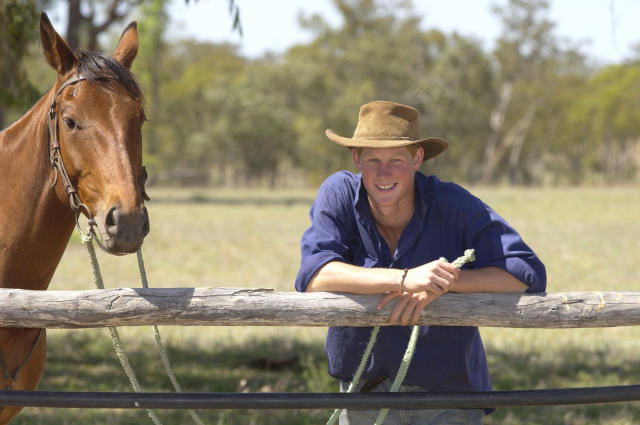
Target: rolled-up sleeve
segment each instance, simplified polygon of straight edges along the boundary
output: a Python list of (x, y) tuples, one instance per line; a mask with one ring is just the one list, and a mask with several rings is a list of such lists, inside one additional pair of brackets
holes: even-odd
[(465, 234), (465, 243), (469, 246), (475, 248), (476, 256), (474, 267), (485, 267), (489, 266), (500, 267), (513, 275), (528, 286), (527, 292), (544, 292), (546, 288), (546, 270), (544, 265), (535, 253), (524, 241), (517, 231), (493, 210), (478, 200), (479, 205), (467, 214)]
[(349, 187), (345, 184), (344, 177), (338, 174), (330, 177), (322, 185), (310, 211), (311, 226), (305, 231), (301, 239), (301, 264), (296, 278), (295, 285), (296, 291), (305, 292), (311, 279), (321, 267), (332, 261), (345, 261), (349, 248), (347, 242), (349, 238), (349, 233), (353, 231), (348, 223), (352, 214), (352, 202), (349, 195)]

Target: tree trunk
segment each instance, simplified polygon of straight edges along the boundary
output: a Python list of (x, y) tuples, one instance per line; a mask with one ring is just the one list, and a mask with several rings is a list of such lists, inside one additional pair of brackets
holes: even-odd
[(68, 0), (68, 21), (66, 35), (65, 39), (73, 51), (77, 50), (80, 46), (79, 47), (80, 35), (80, 29), (83, 23), (83, 17), (80, 11), (80, 0)]
[(521, 183), (521, 178), (522, 174), (520, 164), (520, 158), (523, 146), (529, 129), (534, 117), (537, 107), (535, 104), (530, 106), (524, 116), (518, 133), (511, 148), (509, 163), (509, 175), (511, 184), (516, 184)]
[[(483, 182), (488, 182), (494, 177), (496, 169), (508, 151), (519, 144), (523, 144), (534, 116), (537, 105), (534, 104), (529, 107), (524, 115), (502, 138), (496, 148), (492, 156), (488, 158), (485, 164), (485, 175), (483, 175)], [(519, 159), (519, 154), (518, 152), (516, 159)]]
[(498, 144), (504, 123), (505, 116), (510, 102), (513, 90), (512, 82), (506, 81), (502, 86), (500, 90), (499, 100), (498, 104), (491, 114), (490, 119), (490, 134), (485, 148), (483, 165), (482, 181), (488, 181), (492, 176), (493, 169), (489, 168), (493, 160)]

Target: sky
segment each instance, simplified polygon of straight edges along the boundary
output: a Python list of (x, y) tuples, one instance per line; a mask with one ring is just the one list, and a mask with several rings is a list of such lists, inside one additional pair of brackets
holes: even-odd
[[(239, 6), (243, 30), (243, 37), (232, 31), (232, 20), (228, 11), (228, 0), (190, 0), (187, 5), (184, 0), (173, 0), (170, 7), (171, 24), (169, 34), (173, 38), (192, 38), (216, 42), (231, 42), (239, 45), (241, 53), (249, 57), (258, 57), (267, 52), (280, 53), (293, 45), (308, 42), (311, 38), (311, 34), (301, 29), (296, 21), (300, 12), (308, 15), (319, 12), (334, 28), (340, 25), (340, 16), (330, 0), (235, 0)], [(640, 20), (640, 0), (551, 0), (550, 19), (556, 23), (556, 33), (559, 37), (581, 44), (590, 57), (603, 64), (619, 62), (631, 55), (633, 44), (640, 44), (640, 30), (637, 24)], [(413, 0), (414, 8), (422, 18), (422, 25), (426, 28), (437, 28), (447, 33), (454, 31), (481, 40), (486, 48), (491, 48), (500, 31), (499, 21), (492, 15), (491, 4), (505, 4), (507, 0)]]

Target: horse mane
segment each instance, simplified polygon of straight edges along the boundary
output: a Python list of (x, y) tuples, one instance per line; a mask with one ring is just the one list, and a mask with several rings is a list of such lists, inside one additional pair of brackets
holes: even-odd
[(78, 73), (83, 75), (88, 82), (92, 84), (98, 84), (110, 86), (114, 88), (121, 87), (134, 99), (142, 103), (144, 101), (142, 93), (132, 73), (124, 66), (110, 56), (101, 52), (91, 51), (79, 51), (77, 54), (78, 63), (77, 68)]

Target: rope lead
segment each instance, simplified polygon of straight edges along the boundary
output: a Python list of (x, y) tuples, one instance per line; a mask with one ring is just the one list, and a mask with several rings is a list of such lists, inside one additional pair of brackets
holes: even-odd
[[(409, 366), (415, 351), (420, 327), (419, 325), (415, 325), (412, 330), (408, 345), (395, 378), (391, 387), (390, 392), (397, 392), (405, 378)], [(368, 343), (352, 381), (346, 393), (350, 393), (355, 390), (371, 351), (376, 341), (378, 333), (380, 327), (376, 325), (373, 329)], [(453, 265), (460, 268), (466, 263), (475, 261), (475, 249), (467, 249), (462, 256), (453, 261)], [(382, 425), (390, 409), (382, 409), (380, 412), (374, 425)], [(336, 409), (328, 420), (327, 425), (334, 425), (343, 409)], [(447, 261), (444, 257), (439, 260)]]
[[(132, 368), (127, 355), (122, 346), (121, 340), (116, 327), (109, 327), (113, 345), (117, 356), (135, 392), (143, 392), (142, 388)], [(98, 289), (104, 289), (104, 285), (100, 269), (94, 247), (93, 246), (91, 232), (82, 233), (82, 241), (86, 246), (89, 254), (94, 283)], [(163, 425), (153, 410), (145, 409), (155, 425)]]
[[(167, 353), (162, 340), (157, 325), (152, 325), (153, 333), (157, 348), (166, 372), (176, 392), (183, 392), (183, 390), (176, 378), (171, 366)], [(141, 248), (137, 252), (138, 264), (143, 288), (148, 288), (148, 283)], [(191, 409), (187, 410), (194, 422), (198, 425), (205, 425), (197, 412)]]

